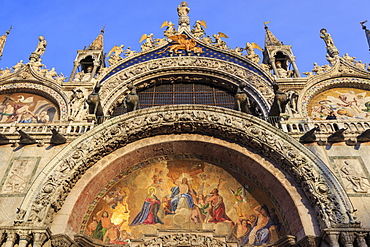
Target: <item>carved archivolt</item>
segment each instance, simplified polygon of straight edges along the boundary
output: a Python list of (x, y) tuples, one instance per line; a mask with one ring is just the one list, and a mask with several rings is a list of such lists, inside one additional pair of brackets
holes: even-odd
[(100, 125), (74, 141), (52, 159), (40, 174), (30, 189), (20, 208), (18, 224), (49, 225), (54, 215), (62, 206), (70, 191), (88, 168), (92, 167), (98, 160), (125, 145), (147, 137), (163, 134), (171, 134), (192, 133), (208, 135), (237, 143), (250, 149), (273, 161), (276, 165), (289, 174), (302, 189), (317, 212), (317, 218), (323, 229), (327, 227), (335, 227), (345, 224), (355, 223), (352, 213), (353, 208), (344, 190), (328, 167), (316, 156), (295, 140), (267, 123), (255, 117), (239, 112), (217, 107), (193, 105), (179, 105), (175, 106), (157, 107), (134, 111), (112, 119)]
[(269, 102), (271, 103), (273, 99), (273, 92), (271, 83), (255, 72), (233, 63), (217, 59), (200, 57), (169, 57), (152, 60), (131, 66), (118, 72), (106, 80), (102, 82), (102, 86), (100, 91), (100, 95), (105, 111), (107, 112), (118, 98), (123, 94), (126, 89), (126, 85), (129, 83), (139, 84), (144, 78), (150, 75), (153, 78), (158, 74), (162, 75), (167, 74), (175, 74), (177, 69), (182, 71), (188, 70), (195, 74), (208, 74), (214, 76), (227, 77), (233, 83), (245, 82), (247, 85), (247, 89), (256, 102), (265, 110), (269, 109)]

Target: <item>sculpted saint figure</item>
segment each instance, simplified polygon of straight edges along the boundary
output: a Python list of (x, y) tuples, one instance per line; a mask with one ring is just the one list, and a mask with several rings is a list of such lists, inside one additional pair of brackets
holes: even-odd
[(178, 14), (179, 17), (183, 16), (187, 16), (189, 14), (190, 10), (186, 1), (184, 1), (178, 6), (177, 10)]
[(321, 37), (324, 41), (326, 45), (326, 46), (331, 47), (335, 47), (333, 40), (330, 34), (326, 32), (328, 31), (324, 28), (320, 30), (320, 39)]
[(34, 53), (40, 56), (43, 55), (46, 49), (47, 43), (44, 37), (43, 36), (39, 36), (39, 42)]

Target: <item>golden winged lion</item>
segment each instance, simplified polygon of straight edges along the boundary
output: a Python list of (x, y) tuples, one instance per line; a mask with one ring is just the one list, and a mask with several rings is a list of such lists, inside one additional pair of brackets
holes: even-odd
[(192, 51), (196, 53), (201, 53), (200, 48), (198, 47), (196, 47), (196, 43), (195, 39), (188, 39), (188, 36), (184, 34), (180, 34), (178, 35), (174, 35), (167, 37), (170, 39), (178, 43), (176, 43), (168, 47), (160, 53), (166, 52), (164, 51), (168, 50), (172, 53), (177, 53), (178, 51), (179, 50)]

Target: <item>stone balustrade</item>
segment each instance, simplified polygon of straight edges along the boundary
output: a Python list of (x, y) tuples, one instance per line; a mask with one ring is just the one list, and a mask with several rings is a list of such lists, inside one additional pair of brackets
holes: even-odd
[(347, 128), (346, 133), (359, 134), (366, 130), (370, 128), (370, 119), (348, 119), (326, 120), (314, 120), (307, 118), (292, 118), (281, 122), (281, 127), (284, 132), (291, 133), (303, 133), (315, 127), (319, 127), (321, 129), (316, 133), (328, 133), (326, 134), (332, 133), (339, 129), (343, 128)]

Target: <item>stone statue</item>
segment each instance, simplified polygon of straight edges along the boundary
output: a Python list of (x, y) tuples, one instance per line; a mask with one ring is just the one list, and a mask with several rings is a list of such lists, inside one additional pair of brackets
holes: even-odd
[(334, 65), (337, 59), (332, 57), (330, 57), (327, 53), (326, 58), (327, 60), (330, 64), (332, 67)]
[(45, 76), (46, 78), (54, 80), (56, 76), (57, 77), (58, 76), (57, 71), (56, 73), (54, 66), (51, 70), (47, 70), (45, 74)]
[(70, 109), (69, 120), (72, 121), (81, 121), (86, 118), (86, 114), (87, 104), (83, 91), (80, 89), (72, 90), (73, 94), (72, 93), (71, 98), (69, 103)]
[(107, 54), (109, 64), (112, 65), (117, 63), (123, 59), (120, 55), (123, 51), (123, 49), (124, 45), (117, 46), (116, 44), (109, 52), (108, 55)]
[(274, 83), (273, 86), (275, 97), (274, 95), (274, 100), (269, 113), (268, 116), (278, 117), (282, 114), (280, 113), (285, 113), (286, 109), (286, 106), (289, 101), (288, 95), (284, 92), (280, 90), (278, 84)]
[(361, 59), (360, 61), (356, 61), (355, 64), (356, 67), (362, 70), (366, 70), (367, 63), (366, 65), (366, 63), (362, 63)]
[(154, 47), (153, 34), (154, 33), (152, 33), (148, 35), (146, 34), (142, 35), (141, 39), (140, 39), (139, 43), (143, 42), (141, 46), (141, 51), (146, 51)]
[(328, 54), (332, 57), (334, 57), (339, 54), (339, 52), (337, 48), (335, 46), (333, 40), (331, 36), (324, 27), (323, 29), (320, 30), (320, 39), (321, 37), (324, 41), (326, 45), (326, 47)]
[(178, 6), (177, 10), (179, 18), (178, 22), (178, 26), (181, 27), (181, 26), (188, 27), (190, 23), (190, 21), (188, 15), (190, 11), (190, 9), (186, 1), (182, 1), (180, 5)]
[(248, 54), (245, 56), (253, 62), (258, 64), (260, 62), (260, 58), (258, 54), (255, 53), (254, 49), (257, 48), (262, 49), (258, 47), (260, 46), (256, 46), (256, 44), (254, 43), (246, 43), (246, 45), (245, 50), (246, 50)]
[(99, 119), (98, 120), (97, 122), (99, 123), (103, 122), (101, 121), (103, 120), (98, 118), (104, 116), (103, 109), (100, 100), (99, 92), (101, 87), (101, 84), (99, 84), (95, 86), (93, 92), (89, 95), (87, 100), (86, 101), (89, 106), (88, 114), (95, 115), (95, 117)]
[(164, 21), (161, 26), (160, 28), (167, 27), (165, 31), (164, 32), (164, 36), (168, 37), (176, 34), (175, 24), (170, 21)]
[(203, 36), (205, 32), (203, 28), (207, 28), (206, 24), (204, 20), (197, 20), (194, 26), (193, 25), (194, 29), (191, 30), (191, 31), (197, 39), (198, 38), (199, 38)]
[(179, 5), (177, 9), (178, 15), (179, 17), (186, 16), (189, 14), (190, 10), (186, 1), (182, 1), (180, 5)]
[(298, 113), (298, 108), (297, 110), (298, 106), (298, 101), (299, 95), (294, 91), (291, 90), (287, 92), (289, 100), (289, 107), (291, 111), (292, 114), (294, 114)]
[(277, 62), (276, 64), (277, 74), (278, 78), (286, 78), (291, 77), (292, 71), (289, 71), (283, 68), (280, 62)]
[(47, 43), (44, 37), (43, 36), (39, 36), (39, 42), (34, 53), (38, 55), (40, 58), (43, 55), (46, 49)]
[(242, 83), (238, 86), (237, 91), (235, 96), (235, 100), (234, 109), (235, 110), (247, 113), (247, 114), (251, 114), (250, 107), (250, 102), (246, 92), (245, 91), (246, 84), (244, 83)]
[(132, 84), (128, 84), (128, 86), (127, 86), (130, 91), (126, 96), (123, 103), (125, 108), (127, 109), (127, 113), (128, 112), (140, 109), (139, 108), (139, 98), (136, 91), (136, 87)]
[(20, 62), (13, 66), (13, 70), (15, 71), (24, 67), (23, 60), (20, 60)]
[(124, 55), (127, 57), (134, 55), (136, 52), (137, 51), (131, 50), (131, 47), (129, 47), (125, 50), (124, 51)]
[(215, 39), (216, 40), (211, 43), (213, 43), (215, 47), (217, 47), (221, 49), (227, 49), (227, 47), (226, 42), (221, 39), (222, 37), (227, 38), (228, 38), (228, 36), (221, 32), (217, 33), (219, 34), (214, 34), (213, 36)]
[(346, 53), (341, 57), (345, 60), (345, 61), (351, 64), (353, 64), (353, 63), (356, 58), (357, 57), (352, 57), (348, 55), (350, 54)]
[(320, 66), (315, 62), (312, 64), (314, 65), (314, 69), (311, 71), (315, 73), (315, 75), (319, 75), (324, 73), (324, 72), (321, 66)]

